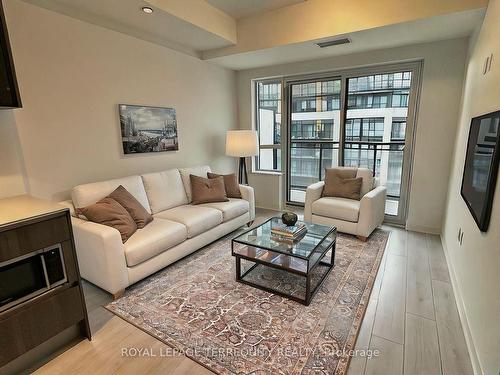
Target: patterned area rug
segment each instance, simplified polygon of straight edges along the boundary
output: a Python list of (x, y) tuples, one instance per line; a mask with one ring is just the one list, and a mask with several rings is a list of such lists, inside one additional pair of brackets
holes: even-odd
[[(376, 230), (367, 242), (362, 242), (351, 236), (338, 234), (334, 268), (308, 306), (303, 305), (235, 281), (235, 261), (231, 254), (230, 236), (226, 237), (140, 282), (128, 289), (124, 297), (107, 305), (107, 309), (218, 374), (345, 374), (350, 359), (349, 352), (354, 346), (388, 237), (388, 233), (382, 230)], [(301, 293), (305, 282), (292, 277), (288, 278), (267, 267), (259, 278), (271, 282), (276, 279), (279, 288), (294, 293)]]

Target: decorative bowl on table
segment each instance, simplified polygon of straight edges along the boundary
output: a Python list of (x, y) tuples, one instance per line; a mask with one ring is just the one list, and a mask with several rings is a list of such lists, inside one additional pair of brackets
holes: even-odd
[(281, 218), (284, 225), (285, 224), (287, 226), (291, 226), (295, 225), (298, 219), (297, 215), (295, 213), (291, 212), (284, 212)]

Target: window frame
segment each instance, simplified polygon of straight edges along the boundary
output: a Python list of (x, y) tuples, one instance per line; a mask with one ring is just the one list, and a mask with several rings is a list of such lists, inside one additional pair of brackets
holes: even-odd
[[(252, 158), (252, 172), (257, 173), (271, 173), (282, 174), (282, 161), (283, 155), (282, 151), (283, 133), (283, 78), (269, 78), (267, 79), (258, 79), (252, 80), (252, 88), (254, 93), (253, 98), (253, 113), (254, 117), (253, 126), (258, 135), (258, 142), (259, 154)], [(274, 144), (266, 144), (264, 145), (260, 143), (260, 118), (259, 113), (260, 107), (259, 88), (258, 86), (262, 83), (266, 84), (278, 83), (280, 88), (279, 103), (281, 119), (280, 128), (280, 143)], [(276, 155), (277, 162), (276, 169), (265, 169), (260, 167), (260, 156), (261, 150), (276, 150), (276, 153), (281, 152), (279, 159)], [(273, 133), (275, 134), (277, 128), (273, 127)]]

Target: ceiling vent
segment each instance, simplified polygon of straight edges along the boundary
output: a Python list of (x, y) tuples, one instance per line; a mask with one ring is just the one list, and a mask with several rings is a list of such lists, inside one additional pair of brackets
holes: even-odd
[(323, 48), (338, 45), (347, 44), (351, 43), (350, 39), (348, 38), (342, 38), (344, 39), (339, 39), (327, 41), (317, 43), (315, 44), (321, 48)]

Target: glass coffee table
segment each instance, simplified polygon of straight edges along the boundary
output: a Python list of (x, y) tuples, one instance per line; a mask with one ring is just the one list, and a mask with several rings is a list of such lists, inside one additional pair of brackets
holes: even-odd
[[(232, 254), (236, 260), (236, 281), (291, 299), (306, 305), (310, 304), (312, 298), (328, 275), (334, 265), (337, 228), (307, 222), (303, 222), (307, 228), (306, 234), (296, 242), (285, 242), (273, 239), (271, 229), (274, 225), (281, 223), (281, 218), (273, 217), (262, 224), (243, 233), (232, 240)], [(291, 294), (273, 287), (272, 282), (255, 282), (259, 277), (257, 273), (262, 272), (262, 267), (268, 267), (303, 277), (305, 282), (305, 292), (303, 297)], [(251, 262), (251, 266), (242, 272), (241, 259)], [(325, 261), (325, 255), (331, 250), (330, 261)]]

